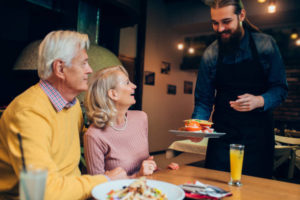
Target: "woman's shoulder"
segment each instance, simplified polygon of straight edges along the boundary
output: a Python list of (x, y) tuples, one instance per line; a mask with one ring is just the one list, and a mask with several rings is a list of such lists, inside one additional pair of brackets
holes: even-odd
[(84, 134), (85, 137), (96, 137), (101, 134), (104, 133), (104, 130), (97, 127), (93, 124), (91, 124), (87, 129), (87, 130)]
[(129, 116), (132, 117), (137, 117), (142, 118), (140, 117), (147, 118), (147, 114), (143, 111), (137, 110), (129, 110), (128, 113)]
[(129, 112), (128, 110), (127, 116), (129, 120), (130, 121), (134, 123), (134, 124), (138, 124), (143, 125), (141, 124), (146, 124), (148, 123), (148, 119), (147, 115), (144, 111), (134, 110), (130, 110)]

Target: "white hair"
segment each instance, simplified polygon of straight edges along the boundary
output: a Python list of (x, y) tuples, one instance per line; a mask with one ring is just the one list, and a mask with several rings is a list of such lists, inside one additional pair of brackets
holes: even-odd
[(43, 80), (47, 80), (52, 74), (52, 65), (55, 60), (60, 59), (65, 62), (66, 66), (71, 66), (71, 61), (76, 55), (80, 50), (89, 48), (89, 42), (88, 35), (73, 31), (64, 31), (60, 30), (58, 31), (54, 31), (49, 33), (44, 39), (41, 43), (39, 47), (38, 72), (39, 77)]

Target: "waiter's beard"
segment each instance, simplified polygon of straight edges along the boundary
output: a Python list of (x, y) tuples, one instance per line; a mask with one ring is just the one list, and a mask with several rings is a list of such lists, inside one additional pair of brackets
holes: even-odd
[[(222, 32), (218, 32), (217, 35), (219, 45), (220, 49), (223, 54), (229, 54), (234, 52), (239, 48), (241, 39), (242, 37), (242, 30), (240, 26), (238, 26), (238, 28), (233, 32), (232, 33), (231, 32), (231, 30), (225, 30)], [(230, 33), (232, 35), (228, 38), (225, 38), (225, 39), (221, 37), (222, 33)]]

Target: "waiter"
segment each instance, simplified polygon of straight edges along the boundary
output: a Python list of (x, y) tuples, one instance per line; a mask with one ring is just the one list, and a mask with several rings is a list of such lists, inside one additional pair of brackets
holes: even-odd
[(274, 139), (272, 113), (272, 109), (279, 105), (287, 97), (287, 85), (284, 65), (279, 51), (274, 39), (270, 36), (262, 33), (246, 19), (246, 13), (241, 0), (214, 0), (211, 4), (211, 16), (212, 26), (217, 35), (217, 40), (212, 43), (205, 51), (199, 69), (195, 93), (195, 106), (192, 118), (208, 120), (214, 104), (215, 106), (213, 116), (214, 127), (217, 132), (224, 132), (228, 134), (217, 139), (209, 139), (206, 157), (206, 167), (218, 170), (229, 171), (230, 167), (229, 160), (229, 145), (233, 143), (245, 145), (244, 161), (243, 168), (243, 174), (261, 177), (271, 178), (273, 169)]

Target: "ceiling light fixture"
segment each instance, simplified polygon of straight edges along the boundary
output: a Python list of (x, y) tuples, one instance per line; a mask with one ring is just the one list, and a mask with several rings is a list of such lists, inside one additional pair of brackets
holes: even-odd
[(294, 40), (297, 39), (299, 35), (298, 34), (297, 30), (295, 29), (293, 29), (291, 34), (290, 37), (290, 38)]
[(177, 48), (179, 50), (183, 50), (184, 48), (184, 44), (182, 43), (178, 43)]
[(265, 3), (267, 1), (265, 0), (257, 0), (258, 3)]
[(298, 33), (292, 33), (290, 37), (292, 38), (290, 39), (294, 39), (294, 40), (298, 38)]
[(268, 13), (275, 13), (276, 11), (276, 5), (275, 0), (270, 0), (269, 2), (268, 9)]
[(188, 50), (189, 54), (194, 54), (195, 50), (193, 47), (190, 47)]

